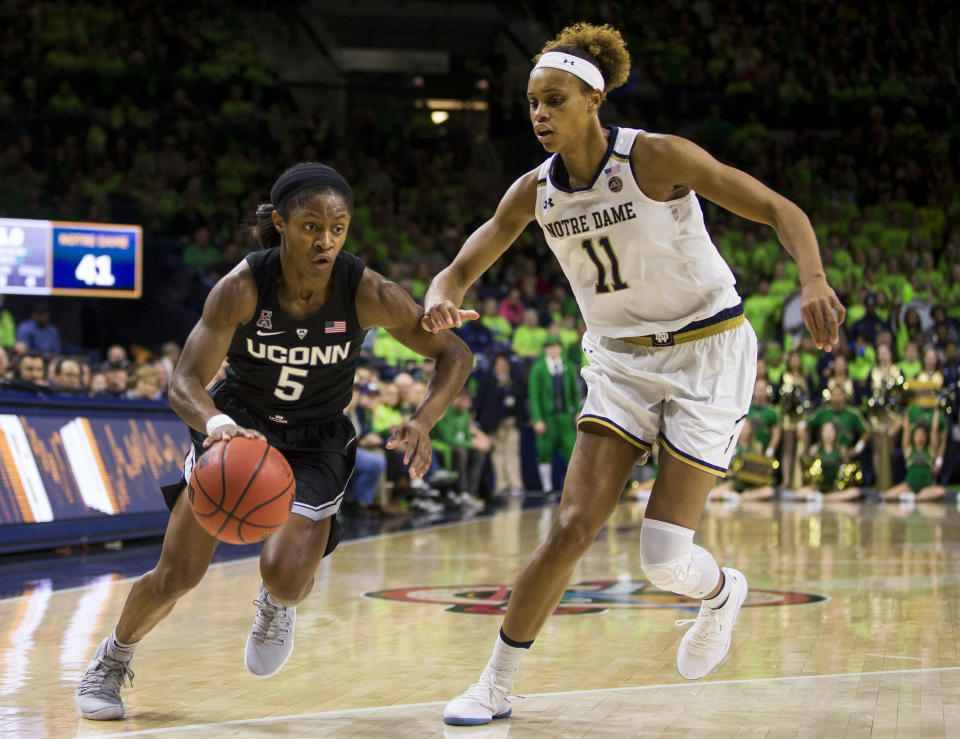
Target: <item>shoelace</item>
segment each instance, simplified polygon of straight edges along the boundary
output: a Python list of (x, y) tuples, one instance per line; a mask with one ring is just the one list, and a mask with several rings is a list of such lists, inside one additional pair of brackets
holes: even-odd
[(702, 607), (698, 617), (693, 619), (682, 619), (674, 621), (676, 626), (681, 626), (693, 623), (694, 625), (690, 633), (690, 638), (687, 645), (688, 650), (692, 652), (702, 652), (712, 650), (715, 646), (713, 640), (721, 634), (720, 611)]
[(285, 638), (290, 632), (291, 628), (289, 608), (282, 606), (277, 606), (265, 600), (256, 599), (253, 604), (258, 607), (253, 628), (251, 633), (253, 637), (266, 645), (276, 646), (285, 644)]
[(115, 659), (105, 654), (99, 660), (93, 669), (87, 671), (82, 680), (78, 689), (78, 694), (103, 693), (117, 694), (126, 682), (132, 687), (134, 674), (130, 667), (128, 662)]
[(510, 702), (504, 691), (499, 690), (494, 683), (486, 681), (481, 681), (471, 685), (460, 697), (473, 700), (487, 707), (492, 711), (496, 711), (500, 707), (501, 693), (503, 691), (502, 699)]

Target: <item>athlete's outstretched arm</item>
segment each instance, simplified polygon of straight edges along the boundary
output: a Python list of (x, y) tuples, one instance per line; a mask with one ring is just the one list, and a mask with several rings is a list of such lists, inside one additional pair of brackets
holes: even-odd
[(441, 329), (461, 326), (464, 318), (479, 318), (475, 311), (459, 311), (465, 292), (497, 259), (517, 238), (534, 216), (536, 204), (537, 170), (533, 170), (516, 180), (503, 196), (494, 215), (469, 236), (452, 263), (435, 277), (425, 295), (422, 325), (425, 330), (435, 333)]
[(405, 290), (368, 268), (364, 272), (356, 299), (358, 318), (364, 328), (378, 326), (384, 328), (405, 346), (422, 355), (436, 360), (436, 369), (423, 402), (393, 434), (387, 442), (387, 448), (404, 448), (404, 461), (412, 478), (421, 477), (429, 471), (432, 454), (429, 432), (442, 416), (468, 378), (473, 364), (473, 354), (462, 340), (450, 331), (428, 332), (421, 327), (422, 310)]
[[(169, 390), (169, 401), (172, 409), (193, 429), (206, 433), (206, 420), (220, 413), (210, 398), (206, 386), (218, 371), (225, 356), (237, 326), (251, 320), (257, 304), (257, 288), (249, 267), (244, 260), (218, 282), (207, 297), (201, 318), (191, 331), (185, 343), (183, 351), (174, 371)], [(259, 432), (231, 425), (221, 427), (208, 437), (207, 444), (217, 439), (238, 434), (263, 439)]]
[(818, 348), (824, 348), (839, 341), (839, 325), (845, 319), (845, 309), (826, 279), (815, 234), (808, 218), (798, 206), (741, 170), (722, 164), (697, 145), (681, 137), (648, 135), (646, 139), (648, 156), (642, 161), (635, 162), (635, 167), (670, 185), (685, 184), (704, 197), (741, 216), (774, 228), (783, 246), (798, 264), (801, 286), (803, 319)]

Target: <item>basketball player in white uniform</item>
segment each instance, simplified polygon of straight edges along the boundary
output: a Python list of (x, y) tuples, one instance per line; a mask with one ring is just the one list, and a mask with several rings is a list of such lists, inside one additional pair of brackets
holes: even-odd
[(676, 137), (602, 126), (597, 115), (605, 93), (626, 81), (630, 63), (623, 39), (615, 28), (576, 24), (545, 46), (530, 76), (527, 93), (533, 131), (551, 157), (510, 186), (492, 218), (472, 233), (451, 265), (437, 275), (425, 297), (424, 328), (433, 331), (459, 325), (466, 312), (458, 312), (465, 291), (513, 242), (535, 217), (571, 285), (587, 327), (583, 342), (589, 365), (582, 371), (589, 390), (579, 422), (578, 437), (553, 527), (518, 576), (493, 653), (479, 681), (445, 707), (444, 721), (460, 725), (480, 724), (510, 715), (509, 696), (519, 661), (559, 601), (577, 563), (613, 511), (631, 471), (658, 439), (664, 452), (640, 533), (642, 569), (653, 587), (703, 600), (699, 614), (678, 645), (677, 669), (685, 679), (698, 679), (715, 670), (729, 651), (732, 628), (748, 590), (746, 576), (733, 568), (721, 568), (710, 553), (692, 541), (715, 476), (725, 474), (750, 403), (756, 370), (757, 340), (745, 318), (733, 275), (714, 246), (704, 224), (698, 194), (746, 218), (772, 226), (800, 269), (804, 321), (820, 349), (836, 342), (845, 311), (825, 277), (815, 236), (807, 217), (797, 206), (741, 171), (722, 165), (692, 142)]

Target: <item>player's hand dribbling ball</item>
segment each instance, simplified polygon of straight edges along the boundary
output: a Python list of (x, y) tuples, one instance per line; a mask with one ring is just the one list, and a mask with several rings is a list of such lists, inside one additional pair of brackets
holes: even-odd
[(235, 436), (223, 441), (217, 441), (208, 448), (195, 463), (190, 481), (189, 499), (195, 518), (206, 531), (221, 541), (237, 544), (248, 544), (260, 541), (280, 527), (288, 517), (295, 493), (295, 480), (289, 465), (282, 454), (263, 440)]

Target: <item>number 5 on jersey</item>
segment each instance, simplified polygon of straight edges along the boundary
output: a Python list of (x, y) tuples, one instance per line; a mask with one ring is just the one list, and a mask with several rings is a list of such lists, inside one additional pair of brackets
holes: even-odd
[(595, 287), (596, 293), (603, 294), (628, 289), (630, 285), (623, 281), (620, 275), (618, 259), (607, 236), (603, 236), (598, 239), (599, 244), (605, 253), (610, 263), (610, 271), (612, 279), (612, 284), (606, 284), (606, 269), (594, 246), (592, 239), (584, 239), (581, 245), (598, 271), (598, 278)]
[(280, 374), (274, 393), (275, 396), (282, 400), (289, 401), (296, 401), (301, 397), (304, 387), (303, 383), (292, 378), (306, 378), (309, 370), (283, 365)]

